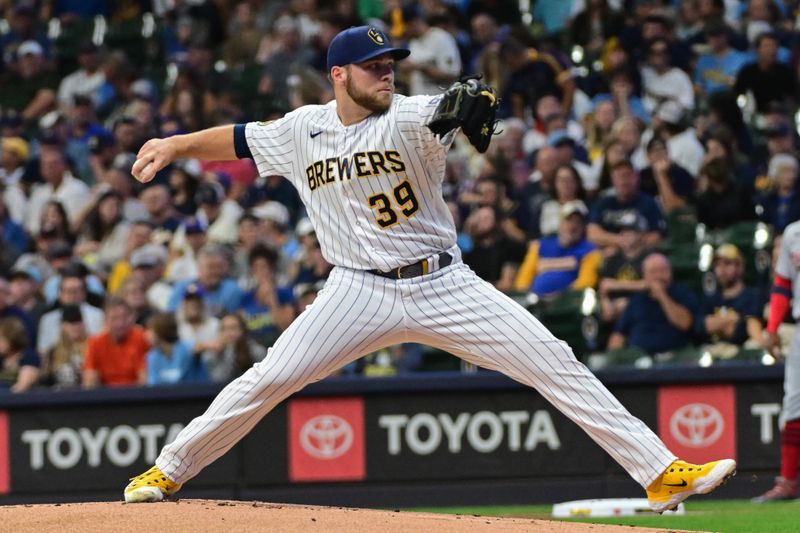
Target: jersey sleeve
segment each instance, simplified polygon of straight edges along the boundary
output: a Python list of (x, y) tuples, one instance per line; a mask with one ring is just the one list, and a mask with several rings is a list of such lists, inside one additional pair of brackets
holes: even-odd
[(442, 97), (442, 94), (433, 96), (429, 95), (421, 95), (409, 97), (405, 97), (398, 108), (397, 117), (398, 126), (405, 130), (408, 126), (412, 126), (414, 130), (418, 131), (417, 138), (421, 145), (428, 145), (435, 143), (439, 145), (445, 150), (449, 149), (455, 137), (458, 128), (440, 137), (434, 134), (427, 126), (433, 116)]
[(253, 122), (234, 125), (234, 145), (237, 157), (242, 158), (253, 158), (260, 176), (279, 175), (287, 175), (291, 174), (293, 158), (295, 154), (293, 130), (296, 122), (296, 113), (290, 113), (280, 119), (266, 122)]

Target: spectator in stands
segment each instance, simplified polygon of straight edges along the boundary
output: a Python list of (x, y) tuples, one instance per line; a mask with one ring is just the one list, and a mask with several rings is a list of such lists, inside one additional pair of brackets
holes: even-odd
[(203, 359), (209, 374), (211, 381), (218, 383), (227, 383), (241, 375), (254, 364), (263, 360), (267, 356), (267, 351), (264, 347), (249, 336), (245, 320), (240, 314), (230, 313), (223, 316), (220, 323), (220, 330), (219, 335), (220, 345), (215, 351), (207, 351), (203, 353)]
[(673, 101), (667, 101), (659, 107), (654, 117), (653, 126), (661, 138), (665, 140), (670, 160), (684, 168), (693, 176), (697, 176), (703, 162), (704, 154), (704, 147), (697, 138), (693, 128), (686, 126), (686, 110)]
[(59, 388), (71, 388), (80, 386), (87, 344), (88, 335), (79, 306), (69, 305), (63, 308), (59, 340), (53, 348), (43, 356), (43, 362), (40, 382), (44, 385)]
[(647, 64), (641, 68), (644, 96), (644, 103), (647, 110), (652, 113), (666, 102), (671, 101), (677, 104), (684, 109), (693, 109), (695, 104), (693, 87), (691, 80), (687, 74), (679, 68), (672, 66), (670, 62), (669, 42), (663, 38), (657, 38), (649, 42), (647, 49)]
[(472, 240), (473, 245), (472, 249), (464, 254), (464, 263), (477, 273), (480, 278), (493, 284), (503, 291), (511, 290), (517, 270), (525, 255), (525, 247), (521, 242), (511, 239), (505, 235), (500, 226), (498, 210), (493, 206), (482, 206), (473, 211), (465, 221), (464, 228)]
[(646, 290), (647, 286), (643, 278), (642, 267), (645, 257), (652, 253), (652, 249), (647, 247), (644, 241), (644, 224), (636, 219), (632, 219), (620, 228), (620, 248), (611, 256), (604, 258), (600, 273), (599, 290), (601, 318), (604, 322), (612, 324), (616, 322), (625, 309), (632, 294), (641, 291)]
[(760, 208), (759, 218), (773, 227), (776, 232), (780, 234), (791, 223), (800, 219), (800, 196), (798, 192), (798, 162), (795, 157), (787, 154), (777, 154), (770, 158), (768, 175), (772, 183), (771, 190), (757, 202)]
[(220, 322), (218, 318), (210, 314), (205, 303), (205, 294), (202, 287), (195, 282), (187, 286), (184, 293), (184, 298), (180, 308), (176, 315), (178, 323), (178, 334), (180, 339), (195, 347), (195, 351), (198, 353), (219, 348), (219, 328)]
[[(78, 238), (75, 248), (74, 253), (86, 262), (107, 275), (116, 263), (123, 258), (127, 241), (131, 228), (130, 223), (123, 218), (123, 199), (116, 191), (107, 191), (99, 196), (95, 202), (90, 202), (86, 207), (88, 213), (77, 228)], [(80, 214), (76, 219), (81, 219)]]
[(251, 4), (244, 2), (235, 5), (233, 15), (228, 24), (228, 37), (223, 48), (223, 57), (229, 68), (241, 68), (253, 62), (263, 35), (261, 31), (257, 28)]
[(30, 40), (38, 42), (45, 52), (49, 52), (49, 42), (48, 37), (41, 27), (37, 19), (40, 8), (25, 2), (15, 2), (11, 11), (7, 8), (5, 13), (9, 24), (8, 31), (0, 39), (0, 50), (3, 60), (10, 63), (18, 53), (18, 48), (22, 43)]
[(28, 390), (35, 385), (39, 377), (40, 361), (38, 354), (32, 348), (24, 325), (17, 318), (2, 318), (0, 322), (0, 388), (9, 388), (10, 392), (16, 393)]
[(165, 385), (208, 381), (208, 375), (204, 362), (200, 359), (199, 354), (190, 343), (180, 340), (178, 333), (178, 327), (174, 314), (170, 313), (160, 313), (153, 316), (148, 322), (148, 333), (153, 346), (147, 354), (147, 377), (146, 382), (148, 386)]
[(658, 137), (654, 137), (647, 143), (647, 155), (649, 166), (640, 172), (641, 191), (658, 200), (663, 210), (667, 215), (671, 212), (693, 202), (694, 198), (695, 179), (687, 170), (671, 160), (668, 151), (666, 142)]
[(10, 302), (27, 313), (37, 323), (48, 307), (41, 296), (40, 289), (43, 280), (40, 270), (33, 262), (14, 265), (10, 272), (8, 280), (10, 293)]
[(766, 113), (771, 102), (777, 102), (788, 105), (793, 105), (796, 100), (796, 76), (791, 67), (778, 61), (779, 41), (778, 36), (771, 32), (764, 32), (757, 37), (754, 44), (757, 58), (755, 62), (749, 63), (739, 71), (734, 88), (737, 94), (744, 95), (752, 93), (756, 106), (756, 110), (760, 113)]
[(173, 205), (170, 191), (168, 186), (164, 184), (155, 184), (143, 189), (139, 194), (139, 198), (146, 212), (149, 221), (157, 234), (156, 238), (160, 242), (169, 242), (173, 234), (180, 225), (182, 217), (178, 214)]
[(700, 54), (696, 63), (694, 75), (695, 88), (700, 96), (732, 88), (736, 82), (737, 76), (742, 67), (750, 61), (748, 55), (731, 47), (729, 41), (729, 35), (730, 29), (722, 19), (713, 19), (705, 23), (704, 30), (709, 49), (706, 53)]
[(608, 342), (608, 349), (619, 349), (627, 346), (638, 348), (652, 355), (689, 346), (694, 316), (697, 311), (697, 302), (695, 296), (686, 288), (673, 282), (671, 265), (667, 257), (659, 253), (651, 253), (643, 262), (643, 278), (647, 289), (631, 296), (627, 306), (620, 317)]
[(611, 178), (613, 189), (613, 195), (603, 196), (595, 202), (590, 216), (587, 235), (589, 240), (602, 249), (604, 256), (609, 256), (621, 247), (620, 229), (634, 222), (643, 223), (645, 246), (654, 246), (660, 242), (665, 228), (663, 216), (658, 206), (652, 197), (640, 191), (639, 177), (629, 160), (622, 160), (611, 169)]
[(697, 201), (696, 199), (698, 221), (706, 225), (708, 229), (714, 230), (728, 227), (740, 221), (755, 219), (755, 212), (751, 198), (745, 188), (736, 182), (727, 163), (720, 159), (715, 159), (703, 165), (699, 177)]
[(557, 233), (561, 218), (560, 208), (567, 203), (576, 200), (586, 201), (586, 193), (580, 176), (572, 165), (562, 165), (556, 170), (553, 193), (554, 197), (546, 201), (542, 204), (539, 222), (539, 231), (541, 236), (550, 236)]
[(243, 210), (235, 201), (226, 198), (222, 185), (217, 182), (204, 182), (199, 185), (195, 198), (198, 208), (196, 218), (208, 226), (207, 232), (209, 241), (219, 243), (235, 243), (237, 223)]
[(147, 294), (144, 280), (139, 276), (129, 276), (123, 283), (119, 291), (118, 296), (128, 304), (134, 315), (134, 322), (140, 326), (146, 326), (148, 318), (153, 315), (155, 311), (150, 305), (147, 299)]
[(580, 176), (585, 189), (589, 191), (595, 191), (598, 187), (598, 176), (594, 168), (578, 158), (576, 148), (576, 141), (570, 136), (566, 130), (561, 129), (553, 132), (548, 136), (548, 146), (552, 147), (555, 151), (558, 166), (569, 165), (573, 166)]
[(58, 341), (63, 311), (63, 307), (69, 305), (79, 306), (89, 335), (96, 335), (100, 333), (103, 327), (104, 319), (103, 311), (87, 303), (87, 291), (84, 270), (72, 266), (65, 269), (60, 282), (57, 303), (59, 307), (44, 314), (39, 322), (39, 332), (37, 344), (37, 349), (40, 354), (46, 353), (52, 349)]
[[(153, 225), (147, 220), (140, 219), (132, 222), (125, 242), (121, 258), (112, 267), (107, 280), (107, 289), (109, 294), (115, 294), (119, 289), (121, 285), (132, 273), (134, 267), (131, 262), (136, 251), (145, 246), (152, 243), (155, 239)], [(164, 252), (163, 262), (166, 263), (167, 258)]]
[(310, 63), (314, 57), (313, 50), (300, 41), (300, 36), (298, 24), (292, 17), (285, 15), (276, 20), (271, 34), (264, 39), (257, 54), (256, 59), (264, 65), (258, 87), (259, 95), (272, 98), (272, 110), (289, 111), (287, 79), (293, 67)]
[(249, 268), (249, 255), (253, 248), (261, 242), (262, 238), (259, 231), (260, 219), (248, 211), (241, 216), (238, 226), (238, 241), (234, 250), (233, 269), (233, 275), (238, 282), (243, 291), (251, 289), (254, 283)]
[(289, 210), (282, 204), (276, 201), (267, 201), (253, 208), (251, 212), (260, 220), (259, 229), (261, 241), (274, 249), (278, 252), (277, 270), (280, 275), (278, 280), (282, 284), (286, 284), (287, 280), (283, 274), (288, 270), (292, 258), (298, 252), (299, 244), (289, 231), (291, 222)]
[(455, 38), (445, 30), (437, 26), (432, 16), (423, 13), (419, 5), (412, 3), (402, 11), (406, 22), (406, 36), (410, 53), (408, 60), (398, 63), (398, 67), (402, 73), (409, 76), (409, 96), (420, 95), (437, 94), (441, 92), (441, 87), (447, 87), (458, 78), (461, 71), (461, 62), (459, 50)]
[(500, 55), (508, 76), (505, 91), (502, 95), (501, 116), (513, 116), (524, 120), (539, 98), (545, 94), (557, 95), (566, 112), (570, 109), (575, 88), (574, 82), (563, 64), (551, 53), (530, 48), (516, 38), (510, 36), (502, 43)]
[(11, 298), (11, 293), (9, 283), (0, 271), (0, 320), (8, 318), (14, 318), (20, 321), (25, 327), (28, 334), (30, 346), (34, 346), (37, 338), (37, 324), (27, 312), (12, 303)]
[(85, 388), (94, 388), (100, 386), (140, 385), (145, 383), (146, 373), (146, 355), (150, 347), (145, 330), (136, 324), (133, 311), (125, 301), (113, 296), (105, 307), (106, 327), (104, 332), (89, 338), (86, 351), (81, 385)]
[(255, 283), (254, 288), (243, 294), (237, 310), (242, 316), (246, 325), (248, 336), (264, 346), (272, 346), (279, 336), (291, 323), (295, 319), (294, 297), (291, 287), (280, 286), (277, 281), (276, 271), (278, 256), (274, 250), (263, 244), (258, 244), (252, 249), (249, 255), (249, 268)]
[(198, 273), (196, 279), (176, 282), (166, 310), (173, 311), (177, 310), (185, 295), (186, 288), (193, 283), (198, 284), (204, 292), (204, 298), (207, 306), (212, 315), (219, 316), (224, 313), (234, 311), (238, 306), (241, 296), (241, 292), (236, 281), (230, 277), (230, 260), (225, 249), (217, 245), (208, 245), (200, 250), (197, 260)]
[(197, 278), (198, 270), (198, 257), (201, 250), (207, 245), (206, 225), (193, 216), (185, 219), (172, 241), (173, 254), (177, 256), (171, 260), (167, 269), (166, 277), (172, 282), (187, 281)]
[(743, 346), (748, 339), (756, 346), (763, 346), (763, 328), (762, 319), (764, 304), (763, 298), (756, 288), (746, 286), (743, 279), (745, 267), (743, 255), (734, 244), (724, 243), (716, 249), (714, 257), (714, 272), (717, 282), (717, 289), (713, 294), (704, 296), (701, 302), (700, 311), (695, 318), (695, 329), (704, 341), (715, 343), (727, 343)]
[(4, 187), (0, 184), (0, 243), (3, 246), (2, 259), (0, 263), (0, 268), (4, 263), (11, 264), (26, 251), (29, 245), (29, 239), (22, 226), (14, 221), (10, 216), (4, 201), (5, 195)]
[(51, 199), (46, 201), (42, 210), (40, 220), (40, 232), (48, 232), (50, 239), (64, 241), (72, 245), (76, 239), (71, 227), (70, 218), (66, 209), (61, 201), (57, 199)]
[(25, 184), (22, 179), (30, 154), (30, 147), (28, 142), (20, 137), (3, 137), (0, 141), (0, 185), (3, 191), (3, 200), (9, 217), (16, 223), (20, 225), (24, 224), (25, 214), (27, 208), (28, 198), (23, 188)]
[(535, 153), (534, 169), (525, 184), (519, 192), (519, 208), (517, 212), (520, 227), (523, 228), (529, 239), (539, 235), (539, 222), (541, 214), (541, 207), (545, 201), (552, 199), (556, 171), (559, 166), (555, 149), (546, 145)]
[(44, 183), (35, 186), (31, 193), (25, 225), (30, 234), (35, 234), (39, 232), (43, 213), (46, 203), (51, 200), (57, 200), (62, 204), (68, 215), (70, 226), (78, 214), (91, 198), (90, 191), (86, 184), (76, 178), (70, 173), (65, 155), (58, 149), (53, 147), (42, 148), (40, 156), (39, 170)]
[(58, 88), (58, 102), (63, 111), (74, 102), (75, 95), (88, 96), (92, 102), (97, 102), (97, 92), (105, 80), (105, 74), (100, 68), (99, 51), (96, 45), (90, 41), (82, 44), (78, 50), (77, 61), (80, 68), (62, 79)]
[(9, 109), (17, 111), (24, 121), (32, 122), (39, 119), (53, 108), (56, 101), (56, 93), (57, 79), (54, 73), (48, 70), (43, 47), (38, 41), (29, 40), (22, 43), (17, 49), (17, 55), (18, 61), (17, 68), (6, 72), (0, 85), (0, 106), (4, 109)]
[(596, 286), (598, 271), (602, 258), (595, 245), (586, 240), (586, 222), (589, 212), (584, 203), (578, 199), (562, 205), (561, 218), (557, 235), (532, 242), (530, 245), (514, 282), (514, 290), (531, 292), (541, 297), (551, 297), (571, 289), (582, 289)]
[(191, 216), (195, 216), (197, 209), (197, 205), (195, 199), (198, 183), (196, 178), (186, 166), (173, 165), (168, 177), (169, 186), (172, 197), (172, 204), (178, 213), (186, 217)]

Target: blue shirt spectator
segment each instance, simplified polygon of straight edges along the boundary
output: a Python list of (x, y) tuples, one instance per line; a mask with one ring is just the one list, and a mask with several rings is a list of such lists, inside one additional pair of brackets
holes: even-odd
[(763, 329), (761, 319), (764, 308), (764, 298), (759, 290), (745, 285), (743, 279), (745, 266), (743, 256), (736, 246), (728, 242), (719, 246), (715, 251), (714, 272), (717, 282), (717, 290), (712, 294), (704, 296), (699, 312), (695, 320), (695, 330), (703, 341), (724, 342), (743, 345), (752, 334), (754, 340), (759, 341)]
[(167, 354), (162, 348), (154, 347), (147, 353), (147, 386), (209, 381), (204, 363), (196, 357), (189, 343), (179, 341), (173, 345), (171, 353)]
[(664, 217), (658, 205), (652, 197), (641, 192), (639, 177), (628, 160), (622, 160), (611, 168), (611, 179), (613, 187), (613, 194), (602, 196), (594, 205), (589, 218), (588, 239), (601, 248), (612, 251), (621, 247), (619, 232), (624, 228), (636, 223), (644, 233), (644, 242), (645, 246), (654, 246), (659, 243), (666, 228)]
[(734, 84), (739, 71), (746, 64), (755, 59), (745, 52), (741, 52), (729, 46), (729, 39), (728, 34), (730, 30), (723, 21), (711, 21), (706, 24), (705, 31), (710, 49), (709, 52), (700, 55), (697, 60), (694, 76), (694, 83), (706, 94), (731, 88)]
[[(275, 315), (275, 310), (265, 303), (258, 295), (259, 287), (243, 294), (237, 310), (243, 317), (246, 323), (249, 336), (262, 345), (271, 346), (282, 330), (278, 326)], [(291, 287), (278, 287), (275, 292), (279, 306), (292, 305), (295, 300)]]
[(668, 259), (662, 254), (655, 253), (648, 256), (643, 263), (643, 278), (648, 287), (647, 291), (636, 293), (632, 296), (616, 325), (609, 341), (609, 349), (617, 349), (626, 346), (636, 347), (650, 354), (655, 354), (682, 348), (690, 344), (694, 317), (699, 309), (695, 295), (688, 289), (672, 282), (672, 270)]
[(187, 290), (200, 291), (203, 295), (207, 309), (214, 316), (220, 316), (225, 313), (232, 312), (237, 308), (241, 299), (241, 290), (235, 280), (229, 277), (230, 261), (226, 252), (223, 248), (215, 245), (208, 245), (200, 250), (197, 260), (198, 278), (191, 280), (182, 280), (175, 284), (167, 306), (167, 311), (177, 311), (185, 295)]

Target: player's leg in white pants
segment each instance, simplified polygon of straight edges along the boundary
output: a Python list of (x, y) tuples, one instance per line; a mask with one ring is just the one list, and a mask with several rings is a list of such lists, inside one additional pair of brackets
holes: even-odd
[(788, 421), (800, 419), (800, 326), (794, 332), (785, 361), (783, 410), (781, 416), (783, 421)]
[(514, 379), (532, 387), (564, 414), (579, 425), (639, 483), (646, 489), (676, 458), (643, 422), (631, 415), (594, 375), (576, 358), (567, 344), (557, 339), (533, 316), (521, 306), (475, 275), (468, 267), (460, 263), (425, 277), (401, 281), (404, 305), (415, 330), (409, 334), (409, 339), (434, 345), (480, 366), (505, 373)]
[(320, 379), (361, 356), (388, 345), (403, 342), (402, 331), (403, 316), (398, 292), (382, 278), (361, 272), (336, 268), (313, 304), (306, 309), (279, 338), (263, 360), (224, 388), (204, 413), (182, 430), (173, 442), (165, 446), (155, 464), (175, 482), (184, 483), (196, 475), (206, 466), (226, 452), (255, 426), (258, 421), (284, 399), (309, 383)]

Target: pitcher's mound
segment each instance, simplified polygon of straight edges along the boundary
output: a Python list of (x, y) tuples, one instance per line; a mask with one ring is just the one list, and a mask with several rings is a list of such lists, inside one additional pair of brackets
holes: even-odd
[(19, 505), (0, 507), (0, 522), (3, 530), (18, 533), (38, 533), (92, 531), (106, 531), (140, 533), (144, 531), (213, 532), (241, 533), (271, 531), (298, 533), (315, 532), (342, 532), (417, 533), (423, 531), (435, 531), (439, 533), (467, 533), (489, 531), (493, 533), (542, 531), (564, 533), (633, 533), (639, 531), (653, 532), (657, 530), (619, 526), (584, 524), (526, 519), (466, 516), (344, 508), (234, 501), (206, 500), (178, 500), (150, 504), (98, 503), (83, 503), (36, 505)]

